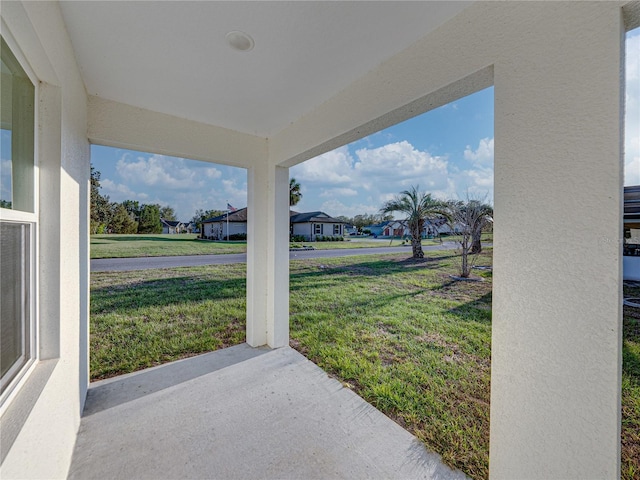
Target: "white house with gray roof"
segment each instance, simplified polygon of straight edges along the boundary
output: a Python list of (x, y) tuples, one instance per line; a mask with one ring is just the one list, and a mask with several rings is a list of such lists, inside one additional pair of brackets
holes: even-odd
[(314, 211), (316, 212), (300, 213), (290, 216), (291, 234), (304, 236), (306, 241), (315, 241), (324, 237), (344, 237), (346, 222), (332, 217), (325, 213), (320, 211)]
[(230, 212), (227, 212), (218, 216), (207, 219), (202, 222), (202, 237), (214, 240), (225, 240), (228, 235), (247, 235), (247, 207)]

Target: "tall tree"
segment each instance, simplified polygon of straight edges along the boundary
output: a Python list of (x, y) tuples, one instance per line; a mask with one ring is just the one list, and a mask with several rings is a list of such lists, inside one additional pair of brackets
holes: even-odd
[(162, 233), (162, 225), (160, 219), (160, 207), (156, 204), (151, 205), (142, 205), (138, 229), (138, 233)]
[(301, 188), (300, 183), (296, 181), (296, 179), (292, 177), (289, 184), (289, 194), (290, 192), (289, 200), (290, 206), (294, 206), (299, 203), (302, 197)]
[(389, 213), (381, 213), (377, 214), (360, 214), (355, 216), (352, 220), (353, 224), (360, 229), (369, 226), (380, 223), (384, 221), (393, 220), (393, 215)]
[(341, 216), (335, 217), (344, 221), (349, 224), (353, 225), (360, 230), (365, 227), (379, 223), (389, 220), (393, 220), (393, 214), (382, 214), (359, 214), (354, 217)]
[(431, 194), (420, 192), (418, 187), (412, 186), (410, 189), (402, 192), (393, 199), (385, 203), (379, 213), (386, 214), (397, 212), (405, 215), (405, 221), (409, 228), (411, 235), (412, 248), (413, 258), (424, 258), (421, 242), (425, 219), (435, 217), (448, 215), (447, 204), (432, 198)]
[(166, 220), (175, 221), (177, 220), (174, 209), (172, 207), (168, 206), (164, 206), (160, 208), (160, 217)]
[(108, 196), (104, 196), (100, 194), (100, 181), (101, 173), (91, 166), (90, 181), (90, 233), (95, 234), (104, 231), (110, 220), (112, 212), (112, 207)]
[(114, 204), (112, 217), (109, 224), (109, 229), (111, 233), (120, 234), (136, 234), (138, 229), (138, 224), (132, 217), (123, 204)]
[(195, 213), (191, 220), (194, 224), (198, 225), (205, 220), (211, 218), (212, 218), (223, 214), (227, 212), (220, 210), (208, 210), (198, 209)]
[(135, 221), (139, 220), (141, 207), (138, 201), (128, 200), (126, 200), (122, 202), (122, 204), (127, 211), (132, 217)]

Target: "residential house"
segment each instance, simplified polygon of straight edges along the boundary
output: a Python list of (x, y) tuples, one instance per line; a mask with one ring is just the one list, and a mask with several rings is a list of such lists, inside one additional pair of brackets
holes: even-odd
[(200, 233), (200, 230), (197, 224), (193, 222), (188, 222), (185, 227), (186, 231), (186, 233), (191, 233), (189, 234), (196, 233)]
[(343, 230), (345, 235), (358, 235), (358, 229), (359, 228), (354, 225), (348, 224), (344, 224), (343, 226)]
[(228, 212), (218, 216), (207, 219), (202, 222), (202, 236), (207, 239), (222, 240), (227, 239), (227, 235), (247, 235), (247, 207), (232, 212)]
[[(425, 219), (421, 234), (422, 238), (426, 238), (430, 236), (436, 236), (439, 234), (448, 234), (458, 230), (456, 229), (452, 229), (445, 218), (436, 218), (434, 219)], [(411, 237), (411, 231), (406, 221), (388, 221), (383, 224), (378, 235), (380, 237)]]
[(437, 218), (433, 219), (427, 219), (425, 223), (425, 234), (437, 236), (438, 235), (454, 235), (462, 230), (462, 226), (459, 224), (455, 224), (452, 226), (446, 219), (442, 218)]
[(391, 223), (390, 221), (384, 221), (377, 224), (372, 225), (363, 227), (363, 230), (367, 230), (371, 232), (371, 235), (375, 236), (379, 236), (384, 235), (383, 231), (384, 232), (387, 225)]
[[(303, 213), (292, 211), (290, 213), (290, 231), (295, 235), (303, 235), (308, 240), (313, 241), (319, 236), (344, 236), (343, 221), (333, 218), (323, 212), (315, 212)], [(227, 225), (229, 235), (247, 235), (247, 208), (243, 208), (235, 211), (207, 219), (202, 222), (202, 236), (209, 239), (222, 240), (227, 239)]]
[(406, 224), (406, 222), (398, 221), (388, 221), (382, 229), (382, 233), (377, 236), (386, 237), (402, 237), (411, 235), (409, 228)]
[(174, 234), (181, 233), (185, 229), (185, 225), (180, 221), (176, 221), (168, 220), (161, 218), (161, 222), (163, 230), (162, 231), (163, 234)]
[[(491, 478), (617, 478), (620, 474), (620, 418), (622, 334), (622, 268), (620, 244), (623, 199), (624, 33), (640, 25), (640, 3), (628, 0), (600, 2), (408, 2), (399, 7), (395, 2), (2, 2), (2, 129), (11, 131), (12, 163), (12, 209), (0, 208), (3, 342), (0, 408), (2, 436), (0, 478), (67, 478), (89, 384), (89, 191), (91, 144), (125, 148), (247, 168), (248, 227), (246, 340), (249, 346), (289, 347), (289, 167), (490, 86), (495, 89), (495, 238), (494, 263), (501, 274), (493, 278), (491, 385), (490, 468)], [(284, 434), (267, 441), (262, 456), (247, 454), (244, 463), (254, 467), (262, 457), (286, 465), (290, 448)], [(122, 461), (138, 462), (146, 443), (142, 437), (135, 448), (121, 450)], [(236, 41), (238, 20), (256, 40)], [(121, 404), (89, 418), (120, 414)], [(540, 234), (540, 230), (562, 233), (562, 238)], [(252, 436), (253, 430), (221, 434)], [(4, 348), (5, 341), (17, 347), (12, 352)], [(179, 418), (170, 423), (179, 430)]]
[(332, 217), (325, 213), (320, 211), (314, 211), (316, 212), (299, 213), (290, 216), (290, 230), (292, 235), (299, 235), (304, 237), (308, 241), (315, 241), (320, 238), (327, 237), (344, 237), (344, 226), (346, 222)]

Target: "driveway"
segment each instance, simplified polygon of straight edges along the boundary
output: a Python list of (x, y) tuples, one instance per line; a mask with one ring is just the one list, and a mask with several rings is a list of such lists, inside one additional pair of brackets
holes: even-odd
[[(246, 263), (246, 254), (221, 254), (219, 255), (200, 255), (127, 258), (91, 259), (90, 272), (121, 271), (184, 267), (241, 263)], [(374, 255), (400, 253), (411, 254), (411, 245), (396, 247), (380, 247), (353, 249), (290, 251), (290, 260), (318, 258), (330, 258), (361, 255)], [(423, 246), (423, 250), (443, 250), (456, 248), (456, 244), (452, 242), (446, 242), (441, 245), (429, 246)]]

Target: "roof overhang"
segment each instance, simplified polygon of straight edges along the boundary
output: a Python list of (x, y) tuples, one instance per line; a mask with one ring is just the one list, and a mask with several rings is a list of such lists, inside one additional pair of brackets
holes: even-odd
[[(61, 9), (89, 96), (112, 101), (265, 138), (271, 137), (325, 102), (391, 57), (413, 44), (467, 7), (471, 2), (250, 2), (240, 1), (218, 2), (147, 1), (141, 2), (84, 1), (62, 1)], [(227, 44), (226, 35), (232, 31), (244, 31), (254, 39), (255, 45), (251, 51), (236, 51)]]

